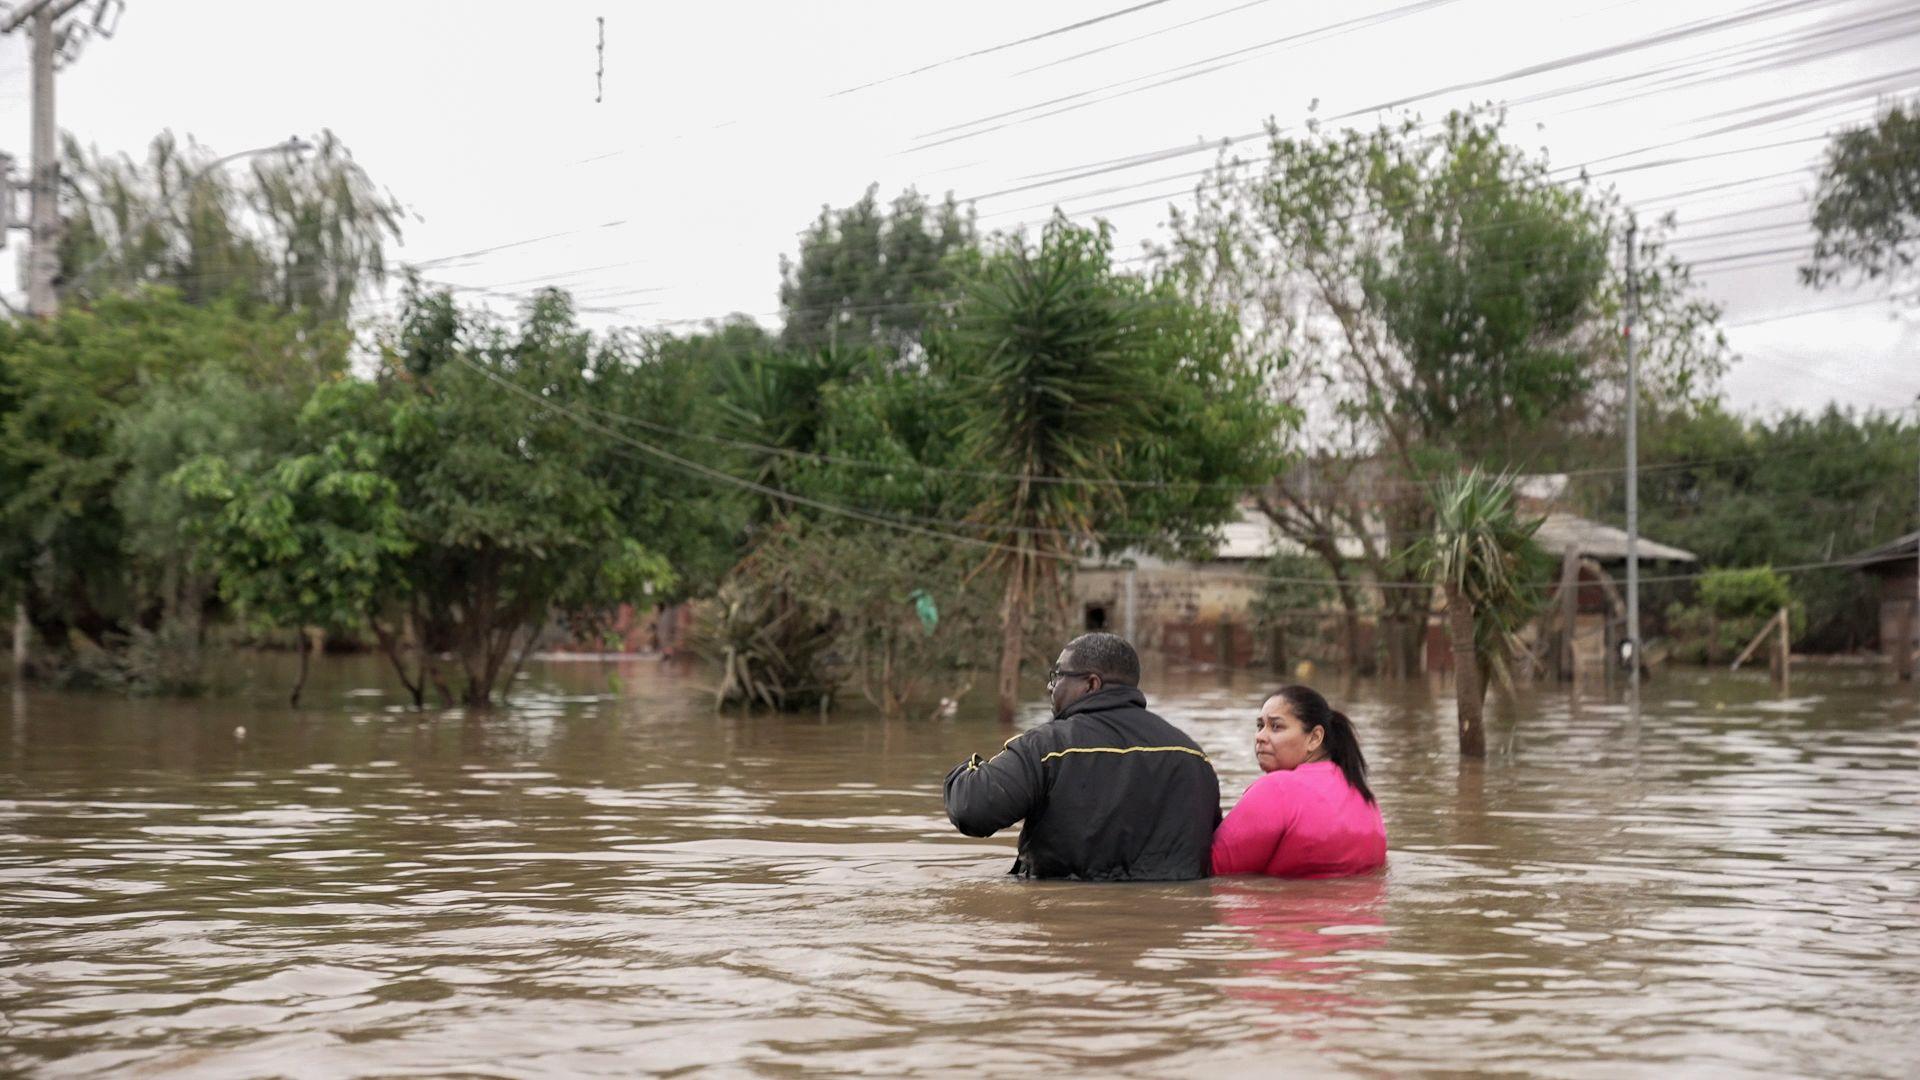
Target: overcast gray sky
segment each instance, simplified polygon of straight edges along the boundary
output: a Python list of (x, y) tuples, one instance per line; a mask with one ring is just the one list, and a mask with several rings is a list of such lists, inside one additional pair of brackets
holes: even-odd
[[(1795, 279), (1796, 251), (1811, 244), (1805, 221), (1824, 134), (1870, 119), (1888, 99), (1920, 90), (1920, 5), (1904, 0), (1426, 0), (1263, 0), (1079, 0), (1039, 3), (761, 2), (657, 3), (351, 0), (296, 5), (227, 0), (129, 0), (116, 37), (94, 43), (59, 77), (59, 124), (100, 148), (137, 154), (165, 127), (226, 154), (331, 127), (414, 215), (397, 258), (416, 263), (503, 244), (516, 246), (430, 267), (435, 279), (516, 294), (550, 281), (573, 290), (598, 324), (656, 325), (744, 311), (773, 324), (779, 259), (823, 204), (846, 205), (876, 180), (887, 197), (907, 185), (974, 198), (986, 229), (1041, 222), (1051, 206), (1109, 217), (1128, 253), (1155, 235), (1214, 152), (1190, 153), (1068, 181), (1085, 166), (1254, 132), (1267, 116), (1293, 126), (1309, 117), (1371, 125), (1395, 102), (1432, 117), (1454, 106), (1507, 101), (1513, 139), (1547, 150), (1555, 167), (1589, 164), (1647, 216), (1676, 211), (1675, 249), (1698, 265), (1741, 357), (1725, 384), (1736, 407), (1906, 407), (1920, 391), (1920, 332), (1869, 291), (1807, 291)], [(27, 157), (29, 120), (25, 37), (0, 39), (0, 148)], [(596, 104), (595, 17), (606, 22), (604, 99)]]

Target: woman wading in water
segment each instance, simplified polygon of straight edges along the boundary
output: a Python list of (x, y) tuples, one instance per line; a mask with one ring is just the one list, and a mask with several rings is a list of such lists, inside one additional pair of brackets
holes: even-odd
[(1287, 686), (1266, 700), (1256, 725), (1255, 754), (1265, 775), (1251, 784), (1215, 832), (1211, 852), (1214, 875), (1257, 874), (1295, 878), (1329, 878), (1366, 873), (1385, 865), (1386, 843), (1382, 817), (1366, 779), (1367, 767), (1350, 720), (1308, 686)]

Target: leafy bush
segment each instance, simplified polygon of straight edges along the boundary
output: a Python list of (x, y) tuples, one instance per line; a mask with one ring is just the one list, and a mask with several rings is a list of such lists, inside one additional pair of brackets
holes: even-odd
[(1805, 606), (1794, 598), (1789, 579), (1767, 567), (1744, 569), (1720, 569), (1707, 572), (1700, 580), (1695, 604), (1673, 604), (1667, 611), (1668, 628), (1674, 639), (1674, 657), (1691, 662), (1722, 662), (1738, 654), (1783, 607), (1789, 610), (1790, 640), (1805, 632)]

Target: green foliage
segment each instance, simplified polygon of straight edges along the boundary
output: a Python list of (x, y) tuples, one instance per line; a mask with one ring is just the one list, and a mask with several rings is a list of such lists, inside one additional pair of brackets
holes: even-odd
[[(785, 528), (756, 551), (750, 561), (753, 574), (777, 573), (817, 611), (830, 613), (820, 636), (826, 652), (821, 665), (837, 683), (852, 680), (870, 702), (888, 715), (902, 715), (911, 704), (935, 694), (958, 699), (992, 661), (997, 619), (995, 582), (975, 573), (977, 558), (967, 549), (942, 540), (880, 533), (874, 530), (817, 525)], [(938, 615), (930, 625), (923, 609), (930, 607)]]
[(1792, 605), (1793, 599), (1786, 578), (1766, 566), (1748, 569), (1721, 569), (1710, 571), (1703, 575), (1698, 584), (1700, 602), (1708, 611), (1725, 618), (1772, 615)]
[(1473, 651), (1484, 671), (1501, 675), (1518, 631), (1541, 609), (1549, 560), (1532, 541), (1542, 519), (1522, 520), (1513, 504), (1513, 475), (1489, 475), (1476, 469), (1436, 483), (1433, 493), (1435, 527), (1432, 535), (1411, 549), (1410, 560), (1447, 595), (1449, 606), (1465, 604), (1473, 620)]
[(84, 642), (58, 656), (52, 664), (50, 682), (64, 689), (116, 692), (135, 697), (194, 697), (209, 691), (211, 684), (204, 665), (204, 651), (197, 628), (178, 622), (166, 622), (156, 630), (136, 625), (123, 632), (109, 632), (100, 643)]
[(1245, 361), (1233, 352), (1230, 319), (1181, 298), (1171, 283), (1114, 272), (1109, 233), (1074, 226), (1061, 217), (1047, 227), (1037, 247), (1013, 240), (970, 279), (953, 329), (933, 339), (931, 369), (945, 384), (955, 458), (990, 476), (963, 492), (972, 515), (1003, 543), (1058, 552), (1080, 541), (1111, 548), (1137, 546), (1167, 553), (1209, 550), (1212, 530), (1233, 516), (1241, 489), (1262, 483), (1279, 465), (1281, 437), (1297, 414), (1270, 401), (1264, 387), (1281, 360)]
[(1818, 234), (1810, 264), (1802, 270), (1803, 280), (1818, 287), (1851, 277), (1860, 280), (1888, 279), (1899, 284), (1909, 284), (1916, 258), (1920, 258), (1920, 100), (1891, 105), (1873, 124), (1841, 132), (1830, 142), (1814, 206), (1813, 224)]
[(720, 675), (715, 702), (781, 711), (795, 711), (829, 705), (845, 672), (835, 669), (831, 655), (838, 623), (834, 613), (815, 598), (804, 567), (778, 538), (786, 531), (778, 528), (758, 549), (748, 554), (720, 585), (695, 628), (692, 645), (719, 665)]
[[(595, 416), (625, 435), (661, 446), (682, 457), (740, 475), (750, 475), (736, 466), (738, 452), (724, 442), (729, 409), (725, 383), (730, 367), (771, 349), (770, 335), (748, 320), (736, 320), (681, 337), (657, 336), (619, 341), (619, 361), (598, 366), (593, 396), (600, 410)], [(742, 553), (742, 538), (757, 498), (739, 490), (636, 453), (623, 455), (621, 468), (634, 470), (632, 482), (617, 485), (617, 517), (675, 568), (672, 582), (655, 582), (654, 600), (665, 603), (710, 594)]]
[(164, 132), (152, 141), (145, 161), (84, 150), (69, 138), (62, 167), (67, 217), (61, 248), (63, 297), (86, 302), (145, 284), (169, 284), (195, 305), (222, 298), (299, 313), (309, 325), (344, 322), (363, 286), (385, 276), (385, 242), (399, 239), (402, 208), (377, 188), (333, 132), (323, 132), (316, 147), (303, 156), (271, 153), (225, 167), (211, 150)]
[(1172, 284), (1115, 272), (1109, 232), (1078, 227), (1061, 217), (1048, 224), (1036, 246), (1015, 237), (968, 278), (951, 328), (929, 339), (929, 370), (945, 384), (954, 452), (982, 475), (965, 493), (966, 515), (994, 545), (987, 561), (1004, 580), (999, 698), (1002, 716), (1011, 716), (1022, 655), (1021, 633), (1035, 599), (1057, 603), (1061, 567), (1086, 548), (1196, 551), (1210, 545), (1209, 531), (1233, 514), (1240, 493), (1268, 479), (1279, 466), (1281, 431), (1296, 414), (1271, 402), (1264, 391), (1277, 360), (1251, 361), (1234, 352), (1232, 319), (1181, 297)]
[(208, 585), (196, 568), (196, 539), (185, 526), (190, 514), (166, 478), (189, 459), (207, 453), (268, 457), (284, 446), (291, 416), (310, 386), (344, 368), (344, 337), (265, 310), (249, 310), (224, 302), (197, 308), (167, 290), (106, 298), (91, 308), (70, 308), (47, 322), (13, 322), (0, 327), (0, 572), (13, 595), (25, 597), (35, 629), (56, 654), (126, 642), (135, 627), (153, 631), (178, 618), (195, 634)]
[[(1790, 413), (1767, 419), (1749, 419), (1713, 407), (1652, 418), (1643, 431), (1640, 512), (1644, 533), (1696, 553), (1706, 566), (1800, 565), (1841, 559), (1916, 528), (1913, 487), (1920, 431), (1902, 417), (1828, 409), (1816, 415)], [(1791, 581), (1792, 596), (1805, 609), (1806, 635), (1801, 644), (1812, 651), (1845, 651), (1868, 646), (1879, 632), (1874, 584), (1849, 567), (1795, 571)], [(1616, 518), (1624, 513), (1624, 486), (1619, 475), (1584, 477), (1576, 494), (1598, 515)], [(1691, 600), (1676, 592), (1664, 606)]]
[(311, 626), (334, 632), (353, 631), (400, 587), (399, 561), (412, 552), (395, 484), (381, 472), (384, 448), (379, 434), (340, 428), (341, 413), (365, 411), (362, 399), (376, 391), (364, 383), (339, 382), (319, 387), (298, 420), (307, 451), (264, 461), (234, 454), (207, 454), (186, 463), (170, 479), (175, 488), (205, 508), (192, 526), (202, 539), (200, 558), (218, 577), (221, 597), (240, 615), (264, 627), (301, 628)]
[[(1264, 172), (1251, 181), (1235, 161), (1199, 188), (1193, 210), (1174, 214), (1172, 241), (1159, 255), (1188, 296), (1232, 313), (1242, 354), (1293, 357), (1277, 388), (1283, 397), (1317, 403), (1300, 433), (1307, 463), (1269, 488), (1262, 505), (1281, 531), (1317, 555), (1342, 579), (1373, 581), (1388, 671), (1404, 676), (1416, 672), (1426, 614), (1405, 552), (1433, 526), (1425, 484), (1467, 466), (1506, 468), (1523, 459), (1566, 455), (1615, 424), (1624, 380), (1617, 328), (1625, 284), (1610, 251), (1624, 218), (1612, 194), (1552, 175), (1545, 160), (1506, 141), (1498, 113), (1453, 113), (1434, 126), (1408, 119), (1371, 130), (1319, 129), (1293, 137), (1272, 126)], [(1657, 229), (1640, 238), (1642, 383), (1650, 401), (1689, 402), (1709, 397), (1726, 358), (1724, 344), (1711, 327), (1716, 311), (1696, 298), (1687, 271), (1664, 252)], [(1358, 599), (1343, 593), (1351, 622)]]
[[(1413, 453), (1421, 448), (1479, 463), (1511, 459), (1513, 449), (1583, 424), (1610, 421), (1622, 362), (1616, 331), (1624, 284), (1609, 249), (1624, 224), (1613, 195), (1553, 177), (1545, 160), (1507, 143), (1499, 114), (1454, 112), (1433, 128), (1411, 119), (1370, 131), (1332, 130), (1290, 138), (1273, 129), (1265, 175), (1250, 185), (1230, 170), (1202, 187), (1194, 212), (1175, 215), (1173, 243), (1162, 254), (1190, 294), (1228, 304), (1244, 317), (1243, 348), (1293, 350), (1295, 378), (1331, 394), (1340, 417)], [(1687, 271), (1664, 253), (1656, 236), (1642, 235), (1643, 384), (1655, 400), (1689, 400), (1710, 393), (1726, 353), (1710, 326), (1715, 311), (1693, 299)]]
[(837, 210), (827, 207), (802, 237), (797, 263), (782, 257), (780, 300), (786, 316), (780, 344), (794, 350), (872, 347), (903, 353), (917, 343), (940, 300), (949, 299), (977, 241), (971, 211), (963, 213), (951, 196), (936, 209), (910, 188), (885, 208), (878, 206), (876, 184), (855, 205)]
[(604, 606), (641, 602), (649, 586), (671, 583), (665, 564), (618, 516), (627, 499), (644, 497), (652, 474), (631, 464), (615, 441), (592, 424), (601, 384), (595, 373), (615, 370), (628, 362), (620, 341), (594, 338), (577, 327), (565, 296), (549, 291), (535, 299), (513, 331), (466, 315), (450, 321), (448, 299), (412, 296), (401, 334), (408, 358), (426, 354), (441, 358), (424, 376), (416, 376), (392, 353), (369, 429), (381, 448), (379, 471), (392, 485), (412, 552), (400, 562), (405, 595), (424, 649), (456, 653), (464, 678), (461, 701), (484, 706), (560, 604)]
[(1703, 574), (1698, 583), (1697, 602), (1691, 605), (1673, 604), (1667, 611), (1669, 629), (1675, 641), (1675, 657), (1694, 662), (1716, 662), (1732, 658), (1785, 608), (1789, 611), (1790, 639), (1799, 637), (1806, 628), (1805, 606), (1794, 597), (1788, 578), (1765, 566), (1745, 569), (1716, 569)]
[[(289, 454), (257, 462), (206, 455), (175, 476), (179, 488), (206, 503), (207, 554), (226, 596), (244, 615), (277, 624), (337, 627), (369, 623), (418, 703), (430, 685), (449, 703), (487, 706), (557, 610), (633, 603), (674, 580), (667, 561), (624, 522), (619, 510), (647, 499), (652, 475), (621, 457), (619, 444), (593, 425), (602, 392), (629, 361), (621, 340), (599, 339), (577, 328), (564, 295), (542, 293), (512, 330), (461, 312), (447, 297), (412, 293), (376, 380), (332, 382), (317, 389), (300, 416), (297, 448)], [(437, 659), (448, 652), (458, 663), (457, 692)]]

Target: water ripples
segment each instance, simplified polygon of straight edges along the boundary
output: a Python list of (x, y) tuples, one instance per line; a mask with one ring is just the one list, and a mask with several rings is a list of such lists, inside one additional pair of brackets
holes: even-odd
[[(209, 706), (156, 718), (128, 702), (37, 697), (18, 709), (0, 763), (0, 999), (5, 1001), (0, 1069), (54, 1076), (184, 1072), (209, 1075), (776, 1073), (1035, 1073), (1079, 1069), (1125, 1075), (1266, 1075), (1283, 1068), (1368, 1074), (1417, 1070), (1603, 1075), (1658, 1070), (1765, 1075), (1903, 1075), (1920, 1050), (1911, 1017), (1920, 978), (1920, 717), (1910, 692), (1811, 677), (1783, 704), (1749, 682), (1694, 675), (1657, 687), (1638, 720), (1621, 707), (1541, 694), (1497, 720), (1489, 763), (1456, 761), (1447, 702), (1420, 687), (1330, 687), (1361, 725), (1391, 834), (1387, 874), (1343, 881), (1101, 886), (1007, 881), (1011, 837), (976, 843), (953, 834), (938, 804), (948, 765), (1005, 737), (984, 717), (913, 723), (708, 715), (684, 684), (635, 676), (628, 700), (585, 691), (560, 669), (521, 708), (488, 718), (352, 712), (277, 714)], [(1229, 801), (1252, 779), (1250, 686), (1191, 685), (1154, 695), (1215, 757)]]

